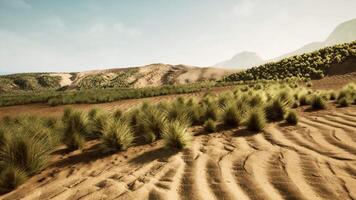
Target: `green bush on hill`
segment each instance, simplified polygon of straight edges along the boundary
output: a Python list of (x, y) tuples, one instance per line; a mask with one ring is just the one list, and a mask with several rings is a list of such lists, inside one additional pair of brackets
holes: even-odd
[(231, 82), (234, 81), (259, 80), (262, 79), (268, 80), (272, 80), (284, 79), (290, 77), (298, 77), (314, 79), (319, 79), (324, 77), (330, 65), (340, 63), (351, 57), (356, 57), (356, 41), (349, 43), (341, 44), (329, 47), (318, 50), (311, 53), (307, 53), (283, 59), (281, 61), (268, 63), (248, 69), (244, 71), (232, 74), (224, 78), (223, 81)]

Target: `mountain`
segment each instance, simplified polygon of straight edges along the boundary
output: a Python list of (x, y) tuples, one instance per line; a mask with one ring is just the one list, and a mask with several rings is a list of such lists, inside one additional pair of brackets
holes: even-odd
[(140, 88), (150, 86), (155, 86), (192, 83), (209, 80), (217, 80), (227, 75), (237, 72), (239, 70), (213, 68), (211, 67), (200, 67), (181, 65), (173, 65), (158, 63), (138, 67), (122, 68), (118, 68), (69, 73), (28, 73), (4, 75), (0, 76), (0, 92), (11, 92), (17, 90), (35, 90), (35, 91), (51, 89), (59, 89), (63, 90), (70, 89), (110, 88)]
[(340, 24), (332, 31), (325, 41), (315, 42), (309, 43), (298, 49), (292, 52), (290, 52), (272, 59), (265, 61), (259, 57), (256, 53), (252, 52), (247, 52), (247, 51), (239, 53), (232, 58), (228, 60), (216, 64), (213, 66), (219, 67), (236, 68), (234, 69), (243, 68), (247, 68), (251, 67), (268, 62), (273, 62), (278, 61), (284, 58), (311, 52), (322, 48), (328, 46), (332, 46), (336, 44), (347, 43), (351, 42), (356, 40), (356, 18), (351, 20), (347, 21)]
[(327, 46), (331, 46), (337, 44), (352, 42), (352, 41), (356, 40), (356, 19), (352, 19), (341, 24), (336, 27), (327, 38), (325, 41), (319, 42), (315, 42), (305, 45), (299, 49), (294, 51), (269, 60), (270, 61), (277, 61), (282, 59), (288, 57), (305, 53), (308, 53)]
[(239, 69), (244, 68), (261, 64), (265, 61), (254, 52), (245, 51), (237, 54), (235, 56), (228, 60), (216, 64), (213, 66), (219, 67), (232, 68), (236, 69), (241, 68)]

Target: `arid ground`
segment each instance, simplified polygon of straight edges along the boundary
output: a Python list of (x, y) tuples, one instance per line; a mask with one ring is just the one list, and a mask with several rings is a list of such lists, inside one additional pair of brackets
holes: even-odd
[[(54, 154), (51, 166), (31, 179), (14, 191), (2, 196), (3, 200), (30, 199), (187, 199), (331, 199), (356, 199), (356, 107), (338, 108), (329, 103), (327, 110), (311, 112), (304, 107), (297, 108), (300, 115), (300, 123), (296, 126), (289, 126), (283, 123), (277, 123), (269, 124), (262, 132), (252, 133), (243, 128), (235, 129), (222, 129), (215, 133), (206, 134), (200, 126), (191, 127), (190, 131), (195, 135), (193, 142), (189, 148), (179, 152), (164, 148), (163, 141), (158, 141), (152, 144), (132, 147), (125, 151), (110, 155), (102, 154), (97, 141), (88, 142), (83, 151), (66, 152), (64, 147), (57, 150)], [(0, 108), (1, 116), (27, 113), (56, 116), (66, 106), (52, 107), (41, 105), (26, 105)], [(325, 89), (330, 88), (329, 81), (333, 82), (333, 88), (337, 89), (349, 82), (355, 81), (356, 75), (328, 77), (322, 80), (313, 82), (313, 87)], [(142, 103), (142, 100), (128, 100), (96, 105), (78, 105), (77, 108), (87, 109), (95, 106), (111, 110), (115, 108), (125, 109)], [(169, 96), (144, 99), (151, 102), (157, 102), (163, 99), (170, 100), (176, 96)], [(219, 88), (217, 92), (226, 90), (229, 88)], [(199, 96), (201, 93), (187, 95)]]

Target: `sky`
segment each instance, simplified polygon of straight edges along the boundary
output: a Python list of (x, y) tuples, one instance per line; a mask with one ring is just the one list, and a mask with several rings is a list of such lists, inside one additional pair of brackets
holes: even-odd
[(242, 51), (255, 51), (264, 59), (270, 59), (297, 49), (310, 42), (325, 40), (332, 31), (338, 24), (356, 17), (356, 0), (350, 0), (170, 0), (0, 0), (0, 73), (31, 72), (47, 71), (52, 72), (71, 72), (105, 68), (138, 66), (154, 63), (183, 64), (199, 66), (209, 66), (221, 61), (225, 60)]

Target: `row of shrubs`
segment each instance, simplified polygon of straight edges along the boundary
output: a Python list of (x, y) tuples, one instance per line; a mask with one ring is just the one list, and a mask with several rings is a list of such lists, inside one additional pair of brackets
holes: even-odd
[(6, 93), (10, 92), (14, 90), (36, 90), (36, 91), (44, 89), (51, 89), (59, 88), (60, 86), (61, 77), (59, 76), (52, 76), (48, 74), (44, 73), (38, 73), (40, 74), (33, 73), (30, 73), (26, 74), (16, 74), (0, 76), (0, 92), (6, 92)]
[(248, 69), (244, 71), (232, 74), (224, 78), (223, 81), (227, 81), (229, 82), (233, 81), (256, 80), (264, 79), (271, 80), (284, 79), (290, 77), (301, 77), (305, 78), (318, 79), (323, 78), (326, 74), (327, 70), (331, 65), (343, 62), (347, 59), (356, 57), (356, 41), (352, 42), (324, 48), (313, 52), (295, 56), (283, 59), (281, 61), (268, 63)]
[(259, 81), (253, 81), (225, 82), (204, 82), (180, 85), (167, 85), (155, 87), (149, 87), (136, 89), (132, 88), (122, 89), (124, 88), (118, 89), (109, 88), (95, 89), (69, 90), (61, 91), (50, 90), (34, 92), (32, 91), (19, 91), (10, 93), (0, 94), (0, 106), (21, 105), (35, 103), (46, 103), (52, 106), (69, 104), (84, 103), (99, 103), (110, 102), (119, 100), (149, 97), (164, 95), (189, 93), (209, 90), (214, 87), (238, 85), (254, 85), (258, 84), (260, 85), (270, 83), (288, 83), (303, 79), (291, 78), (286, 80), (274, 81), (269, 80)]
[(61, 119), (26, 116), (13, 118), (7, 117), (3, 118), (0, 125), (0, 193), (4, 193), (12, 190), (22, 183), (29, 177), (40, 172), (50, 163), (51, 153), (56, 150), (59, 145), (64, 144), (68, 150), (82, 149), (86, 141), (96, 139), (101, 141), (101, 148), (103, 152), (113, 152), (124, 150), (133, 145), (151, 143), (162, 138), (168, 148), (181, 149), (187, 147), (192, 140), (193, 134), (189, 131), (189, 127), (197, 125), (202, 126), (204, 132), (215, 132), (221, 129), (244, 127), (251, 131), (257, 132), (262, 131), (267, 122), (284, 121), (289, 124), (294, 125), (298, 123), (298, 115), (291, 109), (303, 105), (310, 105), (310, 109), (325, 109), (327, 100), (334, 100), (344, 107), (342, 103), (346, 98), (348, 103), (356, 103), (356, 84), (350, 84), (337, 93), (333, 91), (323, 91), (315, 92), (292, 83), (288, 84), (279, 84), (269, 83), (264, 85), (246, 86), (239, 86), (232, 90), (218, 95), (208, 92), (200, 99), (193, 98), (185, 99), (180, 97), (170, 102), (161, 102), (157, 104), (144, 103), (125, 112), (118, 110), (111, 112), (93, 108), (88, 113), (67, 108), (64, 112)]

